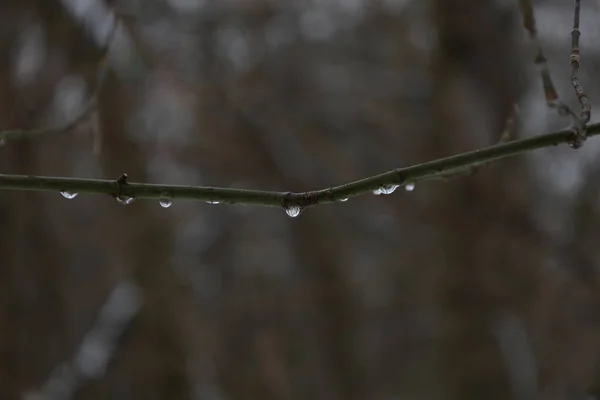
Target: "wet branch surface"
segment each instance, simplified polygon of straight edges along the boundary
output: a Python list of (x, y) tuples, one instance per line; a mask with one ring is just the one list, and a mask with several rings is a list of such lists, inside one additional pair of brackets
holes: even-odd
[[(186, 186), (128, 182), (126, 174), (114, 180), (79, 179), (75, 178), (0, 174), (0, 190), (55, 191), (70, 193), (101, 194), (110, 195), (122, 203), (129, 204), (132, 199), (189, 199), (215, 203), (242, 204), (278, 207), (298, 210), (297, 215), (301, 209), (321, 204), (340, 202), (352, 197), (376, 192), (387, 195), (402, 185), (410, 191), (416, 181), (438, 178), (447, 174), (538, 149), (563, 144), (572, 143), (575, 134), (571, 128), (565, 130), (500, 144), (485, 148), (390, 171), (363, 179), (337, 186), (314, 191), (296, 193), (197, 186)], [(587, 126), (587, 136), (593, 136), (600, 134), (600, 122)]]
[(534, 62), (539, 71), (542, 82), (546, 103), (549, 107), (557, 110), (559, 115), (564, 116), (570, 116), (573, 124), (572, 129), (576, 134), (570, 144), (574, 148), (581, 147), (588, 135), (586, 124), (588, 123), (591, 117), (591, 106), (588, 97), (582, 87), (578, 74), (580, 63), (580, 47), (579, 40), (581, 35), (580, 28), (580, 17), (581, 7), (580, 0), (574, 0), (573, 27), (571, 34), (572, 39), (570, 59), (570, 64), (572, 71), (571, 78), (571, 82), (581, 107), (580, 117), (567, 105), (561, 100), (555, 87), (547, 61), (543, 51), (542, 45), (538, 35), (533, 4), (532, 0), (520, 0), (520, 8), (523, 19), (523, 25), (534, 44), (535, 48)]
[[(572, 117), (572, 126), (565, 130), (506, 143), (510, 139), (513, 114), (507, 123), (507, 130), (497, 145), (408, 167), (396, 169), (377, 175), (338, 186), (313, 191), (296, 193), (197, 186), (187, 186), (128, 182), (126, 173), (114, 180), (85, 179), (60, 177), (12, 175), (0, 174), (0, 190), (59, 191), (67, 198), (74, 198), (78, 193), (110, 195), (122, 204), (129, 204), (135, 199), (161, 199), (161, 205), (168, 207), (173, 199), (191, 199), (213, 203), (244, 204), (287, 208), (289, 216), (297, 216), (302, 209), (321, 204), (340, 202), (366, 193), (389, 194), (399, 187), (404, 185), (407, 190), (412, 190), (416, 181), (437, 178), (452, 177), (475, 171), (480, 165), (537, 149), (565, 143), (574, 148), (580, 148), (586, 138), (600, 134), (600, 123), (588, 125), (591, 114), (591, 106), (577, 75), (580, 65), (579, 29), (580, 13), (580, 0), (574, 0), (574, 11), (570, 63), (572, 71), (571, 82), (581, 107), (580, 117), (559, 98), (537, 32), (533, 5), (531, 0), (520, 0), (520, 7), (523, 18), (523, 24), (536, 48), (535, 63), (538, 67), (542, 81), (546, 103), (561, 115)], [(107, 54), (114, 32), (114, 28), (100, 59), (97, 85), (89, 101), (78, 116), (63, 126), (30, 130), (10, 130), (0, 131), (0, 141), (40, 135), (48, 135), (70, 131), (86, 119), (97, 103), (97, 98), (104, 83), (108, 69)]]

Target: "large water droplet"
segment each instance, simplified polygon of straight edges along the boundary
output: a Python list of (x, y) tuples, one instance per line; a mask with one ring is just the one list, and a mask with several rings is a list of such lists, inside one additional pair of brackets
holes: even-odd
[(214, 200), (216, 201), (206, 201), (207, 204), (219, 204), (222, 202), (220, 201)]
[(374, 192), (371, 192), (375, 195), (381, 195), (382, 193), (381, 189), (379, 188), (372, 191)]
[(294, 218), (299, 216), (301, 212), (301, 208), (298, 206), (291, 206), (287, 208), (286, 209), (286, 214), (291, 217)]
[(345, 202), (348, 201), (348, 198), (341, 198), (340, 200), (341, 202)]
[(114, 199), (119, 203), (125, 205), (129, 205), (129, 204), (133, 203), (134, 199), (133, 197), (123, 196), (118, 196)]
[(380, 193), (383, 194), (387, 194), (385, 195), (391, 194), (400, 186), (396, 184), (391, 184), (393, 185), (385, 185), (379, 188)]
[(60, 192), (63, 197), (67, 199), (73, 199), (78, 196), (78, 193), (74, 192), (62, 191)]
[(159, 202), (160, 206), (164, 208), (169, 208), (172, 204), (172, 199), (168, 198), (163, 198), (159, 200)]
[(413, 191), (415, 188), (415, 183), (413, 182), (406, 182), (404, 186), (405, 190), (408, 191)]

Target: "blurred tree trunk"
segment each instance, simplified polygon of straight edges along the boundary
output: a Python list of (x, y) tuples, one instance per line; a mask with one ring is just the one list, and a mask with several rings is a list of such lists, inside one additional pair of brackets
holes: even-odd
[[(78, 398), (85, 399), (105, 398), (160, 399), (188, 399), (190, 394), (186, 371), (186, 339), (183, 333), (183, 324), (187, 318), (185, 302), (187, 290), (179, 283), (172, 267), (173, 219), (156, 202), (136, 201), (130, 205), (123, 206), (113, 202), (112, 220), (107, 228), (106, 242), (110, 244), (123, 269), (118, 272), (124, 277), (132, 276), (141, 287), (143, 299), (143, 305), (140, 313), (118, 343), (116, 355), (106, 376), (99, 381), (86, 384)], [(100, 105), (102, 130), (104, 137), (100, 161), (103, 166), (103, 176), (116, 178), (125, 172), (131, 180), (148, 181), (147, 168), (149, 154), (127, 130), (127, 120), (138, 111), (141, 101), (139, 93), (146, 93), (142, 88), (131, 85), (122, 86), (113, 76), (106, 87)]]
[[(107, 290), (106, 271), (99, 274), (91, 266), (86, 277), (74, 283), (72, 266), (82, 248), (73, 231), (80, 228), (72, 221), (86, 219), (77, 206), (71, 209), (63, 203), (60, 194), (49, 200), (46, 195), (20, 192), (1, 192), (0, 197), (0, 215), (2, 226), (0, 241), (2, 264), (0, 271), (0, 324), (2, 332), (0, 336), (0, 398), (17, 399), (27, 390), (34, 389), (47, 378), (55, 366), (67, 359), (77, 346), (82, 334), (88, 329), (93, 310), (100, 304)], [(57, 1), (46, 2), (24, 1), (5, 1), (0, 6), (0, 116), (1, 129), (20, 128), (36, 128), (48, 123), (46, 111), (58, 80), (71, 70), (76, 70), (84, 76), (93, 75), (98, 52), (88, 46), (80, 28), (73, 23)], [(59, 138), (55, 143), (42, 140), (26, 140), (16, 141), (0, 149), (0, 169), (6, 173), (34, 174), (45, 170), (54, 151), (59, 146), (62, 156), (52, 160), (50, 174), (68, 170), (69, 158), (64, 156), (73, 148)], [(29, 82), (21, 82), (17, 79), (19, 46), (28, 33), (36, 29), (42, 31), (42, 49), (58, 50), (59, 55), (86, 48), (77, 60), (70, 60), (57, 68), (56, 58), (49, 56), (43, 71)], [(60, 211), (66, 208), (70, 214), (62, 220)], [(95, 233), (88, 231), (88, 239), (94, 239)], [(81, 310), (87, 316), (79, 319)], [(80, 303), (71, 302), (75, 296)], [(91, 245), (87, 250), (94, 253)], [(77, 296), (84, 291), (86, 296)]]
[[(155, 216), (158, 203), (139, 202), (124, 208), (108, 198), (91, 198), (83, 196), (68, 202), (57, 194), (14, 193), (2, 192), (0, 200), (0, 214), (3, 224), (0, 243), (3, 261), (0, 278), (2, 293), (0, 315), (2, 355), (0, 359), (0, 398), (16, 399), (26, 392), (39, 388), (51, 375), (56, 366), (70, 362), (79, 349), (82, 337), (92, 327), (98, 311), (114, 285), (132, 274), (142, 288), (145, 302), (142, 312), (116, 345), (116, 358), (109, 364), (107, 377), (84, 383), (75, 398), (119, 397), (147, 399), (188, 398), (185, 349), (187, 343), (182, 331), (185, 298), (171, 268), (172, 222)], [(2, 18), (10, 22), (11, 28), (1, 39), (0, 120), (2, 128), (32, 128), (52, 124), (53, 119), (47, 117), (54, 96), (59, 93), (58, 84), (70, 73), (88, 78), (87, 87), (93, 87), (100, 51), (80, 25), (57, 0), (36, 2), (15, 2), (9, 7), (2, 4)], [(137, 106), (136, 87), (122, 87), (113, 79), (101, 100), (99, 124), (105, 142), (99, 160), (92, 153), (89, 124), (66, 134), (12, 142), (0, 150), (2, 172), (59, 175), (71, 175), (73, 165), (82, 158), (103, 164), (105, 177), (116, 177), (125, 172), (139, 181), (146, 181), (146, 153), (128, 135), (124, 127)], [(39, 24), (47, 57), (45, 68), (28, 87), (16, 84), (15, 71), (20, 36)]]
[[(522, 230), (528, 228), (521, 197), (507, 195), (509, 188), (519, 184), (511, 181), (514, 174), (506, 169), (518, 168), (518, 162), (505, 162), (477, 172), (475, 176), (459, 177), (436, 189), (437, 195), (430, 211), (439, 225), (442, 235), (440, 263), (442, 268), (439, 284), (441, 323), (440, 342), (442, 374), (448, 398), (460, 400), (522, 398), (511, 382), (510, 368), (495, 331), (494, 321), (504, 313), (515, 312), (511, 304), (518, 304), (520, 295), (503, 276), (525, 264), (512, 255), (527, 249), (515, 248), (514, 235), (518, 235), (525, 242), (530, 235)], [(515, 11), (490, 0), (436, 0), (434, 9), (439, 45), (434, 67), (435, 81), (434, 105), (435, 131), (432, 138), (444, 152), (454, 153), (466, 142), (473, 148), (499, 140), (514, 103), (519, 99), (517, 47), (514, 41)]]

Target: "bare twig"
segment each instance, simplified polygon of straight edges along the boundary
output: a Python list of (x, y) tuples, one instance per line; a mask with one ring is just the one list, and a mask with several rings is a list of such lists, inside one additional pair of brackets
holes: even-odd
[(117, 26), (117, 22), (115, 22), (105, 47), (102, 51), (98, 64), (98, 71), (95, 88), (87, 102), (81, 111), (72, 119), (66, 123), (55, 127), (45, 128), (7, 130), (0, 130), (0, 142), (4, 143), (6, 140), (45, 135), (51, 135), (63, 133), (67, 133), (77, 127), (82, 123), (86, 121), (96, 107), (98, 98), (106, 81), (109, 70), (108, 54)]
[(505, 129), (501, 135), (500, 140), (499, 138), (499, 143), (505, 143), (516, 139), (516, 134), (519, 123), (518, 118), (519, 120), (520, 111), (518, 105), (515, 103), (507, 120)]
[[(585, 138), (585, 126), (589, 119), (586, 121), (583, 112), (581, 118), (567, 105), (560, 99), (557, 91), (554, 85), (545, 55), (539, 38), (537, 32), (535, 17), (532, 2), (532, 0), (520, 0), (520, 6), (523, 17), (523, 24), (535, 46), (535, 54), (534, 61), (540, 72), (546, 101), (548, 106), (557, 110), (560, 116), (570, 116), (573, 122), (572, 130), (575, 134), (570, 146), (574, 148), (580, 148)], [(579, 1), (576, 0), (575, 21), (574, 25), (577, 26), (577, 34), (573, 33), (573, 42), (578, 44), (579, 32)], [(579, 67), (578, 60), (578, 46), (577, 49), (577, 55), (575, 58), (576, 66)], [(571, 58), (571, 65), (573, 66), (574, 58), (572, 53)], [(572, 79), (574, 87), (576, 82)], [(574, 73), (578, 70), (574, 67)], [(580, 83), (577, 78), (576, 83)], [(585, 100), (587, 104), (587, 96)]]
[(581, 33), (579, 28), (580, 16), (580, 0), (575, 0), (574, 15), (573, 29), (571, 33), (572, 39), (572, 45), (570, 58), (570, 62), (572, 69), (571, 81), (577, 97), (581, 106), (581, 119), (584, 124), (586, 124), (590, 121), (591, 115), (591, 107), (589, 100), (582, 87), (578, 76), (577, 75), (580, 64), (580, 53), (579, 40)]
[[(299, 214), (300, 209), (317, 205), (344, 201), (349, 198), (379, 190), (384, 193), (390, 193), (400, 185), (404, 185), (411, 191), (415, 181), (430, 179), (456, 171), (467, 169), (493, 161), (513, 156), (537, 149), (557, 145), (561, 143), (572, 143), (574, 133), (571, 128), (561, 131), (497, 145), (404, 168), (399, 168), (374, 176), (342, 185), (315, 191), (296, 193), (193, 186), (165, 185), (127, 182), (124, 184), (122, 180), (101, 180), (35, 176), (5, 175), (0, 174), (0, 190), (54, 191), (69, 192), (71, 196), (75, 193), (103, 194), (130, 199), (142, 198), (153, 199), (194, 199), (211, 203), (248, 204), (294, 209), (298, 211), (294, 216)], [(588, 125), (588, 136), (600, 135), (600, 123)]]
[(531, 0), (520, 0), (521, 10), (523, 17), (523, 24), (535, 46), (535, 52), (534, 61), (539, 70), (541, 77), (546, 101), (549, 107), (557, 109), (560, 115), (564, 116), (569, 115), (574, 115), (573, 111), (565, 104), (561, 101), (552, 79), (549, 67), (539, 38), (537, 32), (535, 17)]
[[(515, 140), (515, 136), (518, 123), (517, 122), (519, 114), (519, 106), (515, 103), (512, 109), (511, 113), (507, 119), (506, 123), (506, 127), (502, 133), (498, 142), (499, 144), (504, 143)], [(472, 175), (476, 173), (482, 165), (474, 165), (468, 168), (460, 170), (454, 170), (440, 175), (436, 178), (447, 180), (457, 177), (461, 175)]]

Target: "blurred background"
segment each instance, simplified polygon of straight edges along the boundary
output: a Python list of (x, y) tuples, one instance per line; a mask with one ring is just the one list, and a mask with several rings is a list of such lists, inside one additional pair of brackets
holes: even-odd
[[(71, 201), (51, 192), (0, 191), (0, 399), (53, 399), (589, 399), (600, 398), (600, 185), (600, 140), (591, 139), (577, 152), (565, 145), (494, 163), (448, 180), (418, 182), (414, 191), (384, 196), (364, 196), (342, 203), (311, 208), (294, 220), (278, 209), (176, 201), (168, 209), (142, 199), (124, 207), (109, 197), (81, 195)], [(0, 2), (0, 130), (58, 126), (77, 116), (95, 92), (103, 49), (108, 47), (108, 71), (94, 110), (72, 131), (6, 141), (0, 149), (0, 173), (113, 179), (126, 171), (131, 181), (293, 191), (319, 189), (409, 165), (497, 143), (516, 104), (514, 139), (565, 128), (570, 123), (548, 108), (516, 1), (326, 0), (5, 0)], [(540, 36), (560, 95), (575, 111), (579, 108), (570, 83), (569, 59), (573, 1), (534, 1)], [(600, 74), (600, 1), (582, 1), (582, 83), (594, 105), (600, 94), (596, 79)]]

